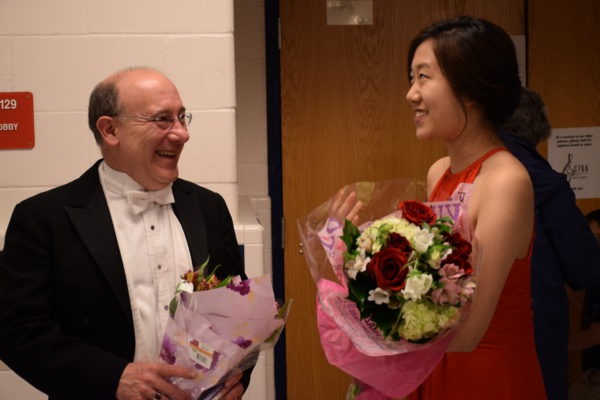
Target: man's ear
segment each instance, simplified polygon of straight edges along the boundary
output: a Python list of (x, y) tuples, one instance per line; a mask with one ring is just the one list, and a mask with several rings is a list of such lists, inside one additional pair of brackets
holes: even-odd
[(107, 116), (101, 116), (96, 122), (96, 126), (105, 144), (111, 146), (115, 146), (120, 142), (116, 135), (116, 127), (114, 118)]

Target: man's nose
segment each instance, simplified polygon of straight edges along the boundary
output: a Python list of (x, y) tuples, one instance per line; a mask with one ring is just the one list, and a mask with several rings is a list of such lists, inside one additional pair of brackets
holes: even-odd
[(173, 126), (168, 135), (169, 140), (180, 143), (184, 143), (188, 141), (190, 137), (187, 127), (182, 123), (178, 120), (176, 120)]

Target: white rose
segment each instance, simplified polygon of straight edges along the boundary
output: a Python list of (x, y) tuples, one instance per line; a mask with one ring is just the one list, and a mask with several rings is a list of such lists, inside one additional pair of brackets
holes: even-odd
[(430, 290), (433, 281), (433, 277), (429, 274), (409, 274), (408, 278), (407, 278), (405, 287), (402, 291), (402, 294), (405, 299), (417, 301), (425, 294)]
[(421, 228), (407, 221), (403, 220), (402, 222), (395, 226), (394, 231), (406, 237), (410, 237), (414, 236), (417, 232), (421, 230)]
[(425, 229), (421, 229), (417, 232), (416, 232), (412, 238), (413, 242), (414, 249), (419, 253), (425, 253), (429, 247), (433, 244), (433, 240), (435, 235), (431, 232)]

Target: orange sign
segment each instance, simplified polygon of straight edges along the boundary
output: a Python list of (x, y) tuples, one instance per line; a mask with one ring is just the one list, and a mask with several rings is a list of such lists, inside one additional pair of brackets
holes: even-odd
[(31, 92), (0, 92), (0, 149), (25, 149), (34, 147), (34, 121), (33, 96)]

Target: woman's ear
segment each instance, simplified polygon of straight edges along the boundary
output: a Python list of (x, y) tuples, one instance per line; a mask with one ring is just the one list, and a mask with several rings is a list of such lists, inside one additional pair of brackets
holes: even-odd
[(482, 113), (483, 111), (479, 104), (473, 100), (469, 98), (463, 97), (462, 100), (461, 100), (464, 112), (469, 114), (469, 115), (474, 112), (478, 113)]
[(461, 99), (461, 101), (466, 109), (473, 108), (474, 104), (475, 105), (477, 104), (471, 99), (463, 96)]
[(96, 122), (96, 126), (101, 136), (104, 143), (109, 146), (115, 146), (120, 142), (116, 134), (116, 129), (115, 120), (113, 117), (105, 116), (101, 116)]

